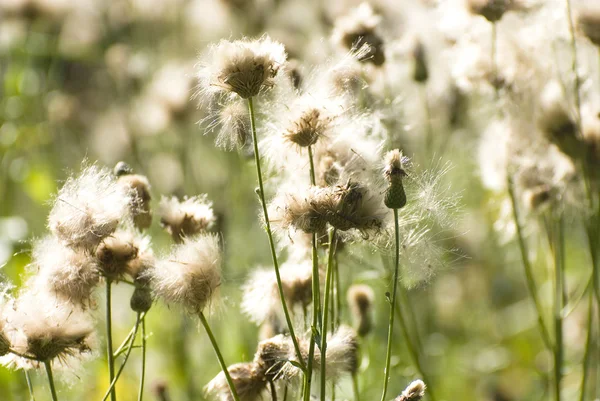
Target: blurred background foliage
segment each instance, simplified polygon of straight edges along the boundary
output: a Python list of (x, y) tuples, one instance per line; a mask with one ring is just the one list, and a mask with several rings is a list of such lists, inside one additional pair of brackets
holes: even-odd
[[(0, 262), (2, 279), (19, 287), (25, 278), (32, 238), (44, 236), (50, 200), (70, 173), (79, 171), (84, 160), (110, 166), (123, 159), (151, 180), (154, 206), (161, 194), (182, 196), (206, 193), (213, 200), (226, 250), (222, 299), (211, 319), (228, 364), (253, 358), (259, 331), (240, 312), (241, 286), (252, 269), (270, 263), (267, 241), (259, 223), (253, 162), (245, 152), (225, 152), (214, 147), (214, 137), (203, 134), (203, 110), (190, 98), (196, 85), (193, 68), (197, 55), (212, 41), (266, 33), (285, 44), (291, 59), (301, 60), (301, 72), (331, 56), (333, 51), (328, 41), (334, 19), (357, 4), (350, 1), (276, 0), (0, 0)], [(535, 322), (536, 316), (527, 294), (517, 246), (493, 228), (501, 212), (500, 199), (484, 190), (479, 181), (476, 153), (478, 135), (492, 112), (473, 113), (459, 106), (460, 95), (440, 83), (448, 78), (438, 50), (443, 40), (431, 33), (436, 24), (422, 24), (434, 6), (432, 1), (376, 1), (391, 52), (402, 48), (402, 35), (421, 22), (421, 34), (431, 48), (432, 112), (435, 135), (449, 140), (441, 160), (449, 160), (454, 166), (444, 178), (461, 197), (455, 235), (447, 241), (460, 255), (431, 281), (406, 292), (417, 314), (419, 338), (423, 345), (422, 363), (431, 375), (439, 400), (537, 400), (548, 396), (543, 379), (551, 373), (551, 356), (544, 351)], [(178, 310), (158, 303), (147, 316), (149, 337), (148, 389), (165, 385), (172, 400), (203, 400), (202, 387), (220, 371), (204, 332)], [(359, 282), (372, 284), (376, 293), (375, 331), (360, 344), (364, 353), (359, 377), (363, 400), (379, 397), (386, 339), (388, 306), (384, 295), (391, 287), (382, 269), (380, 256), (367, 248), (340, 256), (342, 289)], [(108, 382), (103, 349), (99, 346), (97, 359), (74, 372), (61, 373), (60, 398), (67, 400), (100, 400)], [(392, 96), (408, 109), (394, 108), (400, 142), (419, 134), (424, 124), (419, 97), (420, 88), (408, 79), (401, 50), (394, 79), (409, 83)], [(568, 316), (566, 338), (569, 351), (565, 382), (565, 399), (574, 399), (578, 389), (585, 331), (585, 310)], [(410, 380), (418, 377), (402, 340), (395, 341), (390, 395), (399, 394)], [(579, 224), (571, 220), (567, 231), (568, 275), (577, 283), (587, 259)], [(1, 400), (28, 400), (24, 373), (0, 368), (0, 396)], [(118, 344), (134, 323), (135, 315), (129, 308), (129, 287), (116, 289), (115, 338)], [(122, 401), (136, 398), (138, 356), (134, 354), (117, 388)], [(543, 305), (549, 309), (551, 285), (542, 252), (537, 261)], [(171, 243), (155, 218), (151, 230), (155, 251), (162, 255)], [(37, 401), (49, 399), (43, 375), (33, 374)], [(350, 383), (339, 383), (338, 399), (351, 399)], [(596, 392), (599, 373), (596, 368), (591, 374)], [(343, 320), (350, 322), (349, 312), (344, 309)], [(475, 95), (470, 109), (478, 109)], [(430, 159), (415, 155), (425, 165)], [(157, 399), (151, 389), (146, 399)]]

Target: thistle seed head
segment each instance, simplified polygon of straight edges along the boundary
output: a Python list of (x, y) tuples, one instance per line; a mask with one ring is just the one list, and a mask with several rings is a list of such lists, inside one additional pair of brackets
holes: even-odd
[(180, 244), (185, 237), (191, 237), (197, 234), (205, 232), (211, 229), (217, 219), (213, 212), (212, 203), (208, 199), (206, 195), (199, 195), (189, 198), (185, 198), (181, 202), (175, 197), (168, 198), (163, 196), (159, 205), (159, 214), (161, 217), (161, 224), (172, 237), (175, 242)]
[(426, 386), (422, 380), (415, 380), (409, 384), (406, 388), (394, 401), (420, 401), (424, 397)]
[(600, 47), (600, 4), (592, 4), (591, 3), (584, 6), (579, 10), (578, 19), (578, 26), (582, 33), (595, 45)]
[(115, 173), (117, 176), (117, 182), (121, 185), (130, 190), (132, 195), (129, 207), (134, 224), (137, 228), (142, 230), (150, 227), (152, 219), (152, 214), (150, 208), (151, 197), (150, 192), (151, 187), (147, 177), (137, 174), (133, 174), (131, 169), (124, 169), (123, 162), (119, 162), (115, 168)]
[(504, 13), (508, 11), (512, 0), (467, 0), (467, 6), (470, 12), (474, 14), (482, 16), (490, 22), (494, 23), (500, 20), (504, 14)]
[[(266, 388), (267, 382), (254, 362), (248, 363), (239, 363), (232, 365), (227, 368), (232, 380), (240, 401), (258, 401)], [(205, 388), (206, 393), (215, 397), (222, 401), (234, 401), (232, 394), (225, 376), (223, 372), (219, 372), (217, 376), (209, 382)]]
[(290, 121), (290, 125), (284, 134), (285, 139), (301, 147), (308, 147), (317, 143), (318, 140), (326, 134), (331, 119), (325, 115), (323, 111), (315, 107), (309, 107), (304, 110), (303, 109), (298, 117)]
[(377, 29), (381, 21), (381, 16), (377, 15), (370, 4), (366, 3), (362, 3), (349, 14), (336, 20), (333, 35), (333, 40), (349, 50), (361, 49), (365, 45), (367, 50), (360, 56), (359, 61), (369, 62), (376, 66), (381, 66), (385, 62), (384, 41), (378, 33)]
[(355, 329), (358, 335), (362, 337), (367, 335), (371, 331), (372, 325), (372, 318), (371, 313), (374, 297), (373, 289), (367, 285), (360, 285), (352, 285), (348, 290), (347, 299), (355, 324)]

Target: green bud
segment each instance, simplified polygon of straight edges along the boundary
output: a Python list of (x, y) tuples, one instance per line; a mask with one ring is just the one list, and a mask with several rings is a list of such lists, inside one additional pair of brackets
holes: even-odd
[(152, 295), (149, 289), (145, 287), (137, 287), (134, 291), (131, 298), (130, 303), (131, 309), (136, 312), (140, 313), (143, 312), (147, 312), (151, 308), (153, 301)]

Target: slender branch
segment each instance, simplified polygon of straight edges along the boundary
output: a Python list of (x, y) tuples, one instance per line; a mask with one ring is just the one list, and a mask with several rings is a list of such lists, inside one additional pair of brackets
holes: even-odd
[(589, 297), (588, 314), (588, 330), (585, 349), (584, 358), (582, 365), (583, 369), (582, 374), (581, 389), (579, 401), (585, 401), (585, 397), (587, 384), (587, 379), (589, 371), (592, 347), (593, 321), (593, 301), (593, 296), (591, 292)]
[(142, 355), (142, 359), (140, 379), (139, 389), (138, 396), (138, 401), (142, 401), (143, 397), (145, 377), (146, 365), (146, 342), (145, 315), (142, 321), (141, 326)]
[[(115, 376), (114, 369), (114, 357), (113, 353), (112, 332), (112, 297), (111, 292), (112, 280), (107, 278), (106, 281), (106, 331), (107, 353), (108, 360), (109, 378), (111, 384), (114, 381)], [(111, 385), (110, 396), (112, 401), (116, 401), (117, 398), (116, 393), (116, 389)]]
[(269, 381), (270, 390), (271, 394), (272, 401), (277, 401), (277, 392), (274, 383), (271, 381)]
[(58, 401), (58, 399), (55, 387), (52, 370), (51, 367), (51, 362), (49, 361), (44, 361), (44, 363), (47, 374), (49, 384), (53, 401)]
[(312, 287), (313, 307), (313, 311), (311, 331), (307, 368), (305, 376), (303, 400), (305, 401), (309, 401), (310, 397), (312, 381), (312, 374), (314, 361), (315, 341), (315, 334), (320, 324), (320, 306), (319, 308), (320, 300), (319, 271), (316, 239), (316, 235), (314, 232), (312, 235)]
[(331, 227), (329, 234), (329, 239), (328, 260), (326, 272), (325, 290), (324, 294), (323, 309), (323, 322), (321, 336), (321, 368), (320, 372), (321, 380), (321, 401), (326, 401), (326, 363), (327, 341), (327, 329), (329, 314), (329, 303), (330, 299), (333, 264), (333, 256), (335, 252), (336, 244), (336, 237), (337, 229)]
[(202, 311), (199, 315), (200, 320), (210, 340), (216, 355), (219, 363), (224, 374), (232, 395), (234, 401), (240, 401), (237, 391), (233, 382), (215, 338), (209, 325)]
[[(563, 344), (563, 325), (562, 314), (564, 294), (563, 285), (563, 276), (562, 243), (562, 237), (561, 228), (562, 224), (560, 221), (551, 221), (550, 226), (553, 232), (551, 236), (553, 244), (552, 248), (554, 256), (554, 270), (555, 276), (554, 281), (554, 314), (555, 336), (554, 361), (554, 385), (555, 401), (561, 401), (561, 396), (562, 367), (564, 355)], [(554, 215), (550, 218), (554, 220)], [(562, 220), (559, 216), (557, 219)]]
[(259, 187), (259, 195), (263, 211), (265, 226), (268, 237), (277, 282), (278, 290), (290, 336), (293, 342), (298, 362), (305, 372), (306, 368), (294, 330), (283, 291), (274, 241), (270, 224), (265, 196), (261, 167), (257, 136), (256, 132), (255, 113), (254, 106), (252, 98), (248, 98), (248, 103), (250, 118), (256, 168)]
[(514, 187), (513, 179), (511, 174), (507, 174), (507, 186), (512, 208), (512, 215), (516, 229), (517, 238), (519, 246), (521, 258), (525, 274), (528, 291), (537, 313), (537, 319), (540, 332), (544, 343), (548, 350), (552, 350), (553, 346), (550, 338), (549, 331), (543, 319), (543, 311), (539, 300), (537, 288), (533, 274), (533, 270), (530, 262), (526, 242), (522, 230)]

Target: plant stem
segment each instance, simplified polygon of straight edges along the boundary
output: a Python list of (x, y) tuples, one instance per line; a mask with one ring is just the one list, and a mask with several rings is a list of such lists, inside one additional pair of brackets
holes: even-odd
[(337, 252), (334, 256), (334, 269), (335, 285), (336, 291), (335, 293), (336, 297), (336, 327), (340, 328), (341, 322), (341, 291), (339, 271), (338, 255)]
[(277, 401), (277, 392), (275, 387), (272, 381), (269, 381), (269, 384), (271, 393), (272, 401)]
[[(109, 379), (111, 384), (114, 380), (115, 376), (114, 369), (114, 357), (113, 353), (112, 332), (112, 297), (111, 292), (112, 280), (108, 278), (106, 280), (106, 333), (108, 365), (109, 373)], [(116, 390), (113, 385), (111, 387), (110, 396), (112, 401), (116, 401)]]
[(219, 363), (224, 374), (232, 395), (234, 401), (240, 401), (237, 391), (225, 363), (222, 355), (215, 338), (209, 325), (202, 311), (199, 315), (200, 320), (205, 329), (210, 340), (216, 355)]
[(387, 394), (389, 378), (391, 358), (393, 334), (394, 317), (394, 313), (396, 302), (396, 298), (399, 275), (399, 257), (400, 247), (399, 232), (398, 209), (393, 209), (394, 213), (395, 235), (395, 264), (393, 280), (393, 287), (391, 300), (388, 299), (390, 303), (390, 310), (388, 326), (388, 336), (386, 357), (384, 371), (384, 377), (383, 390), (381, 398), (381, 401), (385, 401)]
[(24, 370), (24, 372), (28, 389), (28, 390), (30, 397), (30, 401), (35, 401), (34, 393), (32, 384), (30, 376), (28, 370)]
[(146, 338), (145, 319), (145, 315), (142, 321), (141, 333), (142, 349), (142, 359), (140, 379), (139, 389), (138, 396), (138, 401), (142, 401), (143, 397), (145, 377), (146, 363)]
[(360, 399), (359, 394), (359, 390), (358, 377), (357, 373), (353, 373), (352, 376), (352, 384), (354, 396), (354, 401), (359, 401)]
[(588, 330), (585, 349), (583, 364), (582, 379), (581, 384), (580, 401), (585, 401), (586, 388), (587, 384), (587, 378), (589, 370), (590, 360), (592, 348), (593, 321), (593, 301), (593, 295), (591, 292), (589, 296), (588, 315)]
[(51, 361), (44, 361), (44, 363), (47, 374), (49, 384), (53, 401), (58, 401), (58, 398), (56, 392), (53, 376), (51, 365)]
[[(404, 291), (401, 286), (398, 291), (399, 291), (399, 296), (397, 308), (402, 307), (399, 305), (404, 305), (406, 309), (408, 316), (409, 325), (406, 325), (414, 328), (414, 332), (411, 338), (415, 348), (417, 354), (420, 354), (423, 348), (421, 341), (421, 337), (419, 333), (419, 328), (414, 310), (408, 292)], [(427, 385), (430, 386), (430, 384)]]
[[(555, 281), (554, 290), (554, 312), (555, 334), (554, 365), (554, 369), (555, 401), (561, 401), (561, 395), (562, 368), (563, 360), (563, 330), (562, 313), (564, 296), (563, 285), (563, 276), (562, 241), (562, 219), (558, 216), (559, 222), (551, 221), (551, 225), (553, 233), (552, 240), (554, 244), (553, 248), (554, 258)], [(550, 217), (554, 220), (554, 216)]]
[(254, 154), (257, 174), (257, 178), (259, 186), (259, 195), (263, 211), (265, 222), (265, 226), (268, 237), (279, 294), (283, 310), (290, 335), (293, 342), (298, 362), (305, 373), (306, 367), (302, 357), (297, 339), (295, 335), (293, 325), (289, 313), (283, 291), (275, 246), (270, 224), (265, 196), (261, 167), (256, 128), (253, 98), (248, 98), (248, 103), (253, 140)]
[(331, 228), (329, 232), (329, 239), (328, 260), (326, 272), (326, 277), (324, 297), (323, 308), (323, 322), (321, 336), (321, 368), (320, 372), (321, 378), (321, 401), (326, 401), (326, 363), (327, 341), (327, 329), (329, 313), (329, 307), (328, 307), (330, 299), (333, 264), (333, 256), (335, 251), (336, 241), (336, 235), (337, 229)]
[(111, 381), (109, 389), (106, 392), (102, 401), (105, 401), (108, 397), (113, 391), (119, 378), (122, 373), (132, 351), (135, 340), (136, 335), (141, 321), (141, 313), (137, 313), (136, 322), (134, 326), (134, 332), (130, 340), (127, 351), (123, 360), (120, 367), (115, 376)]
[(312, 381), (312, 375), (314, 359), (315, 341), (315, 334), (320, 326), (320, 305), (320, 295), (319, 274), (317, 248), (317, 242), (316, 234), (312, 233), (312, 287), (313, 309), (311, 332), (306, 373), (304, 379), (304, 388), (303, 401), (309, 401), (310, 397)]
[(537, 288), (533, 274), (532, 267), (530, 263), (526, 243), (523, 234), (519, 215), (516, 197), (514, 189), (513, 179), (511, 174), (507, 174), (507, 186), (512, 208), (512, 215), (514, 222), (523, 266), (525, 274), (528, 291), (537, 313), (538, 324), (544, 343), (548, 350), (552, 350), (553, 346), (550, 337), (549, 332), (543, 318), (543, 312), (539, 300)]

